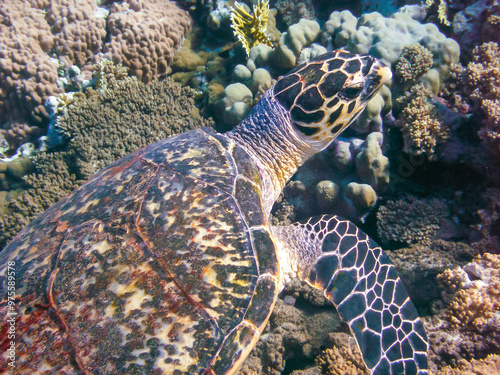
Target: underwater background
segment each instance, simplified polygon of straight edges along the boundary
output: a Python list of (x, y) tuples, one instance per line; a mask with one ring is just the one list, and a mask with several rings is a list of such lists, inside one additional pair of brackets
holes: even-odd
[[(351, 220), (378, 242), (393, 260), (425, 325), (430, 340), (429, 365), (434, 374), (500, 374), (500, 49), (500, 4), (498, 0), (354, 1), (329, 0), (211, 1), (126, 0), (122, 1), (66, 0), (2, 0), (0, 10), (0, 249), (34, 218), (113, 161), (155, 141), (205, 125), (224, 133), (239, 123), (278, 77), (297, 65), (333, 49), (373, 55), (392, 68), (393, 78), (369, 103), (362, 115), (328, 148), (308, 161), (294, 176), (273, 208), (272, 225), (285, 225), (314, 215), (334, 213)], [(334, 309), (320, 292), (295, 280), (285, 288), (263, 335), (238, 374), (361, 374), (368, 373), (346, 325), (340, 322)]]

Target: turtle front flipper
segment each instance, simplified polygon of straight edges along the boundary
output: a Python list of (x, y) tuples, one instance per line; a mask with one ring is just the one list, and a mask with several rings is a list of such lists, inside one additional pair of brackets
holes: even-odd
[(284, 255), (282, 263), (284, 275), (292, 273), (305, 280), (311, 285), (324, 291), (325, 296), (335, 305), (340, 316), (350, 327), (355, 336), (367, 367), (371, 373), (379, 375), (412, 374), (427, 375), (427, 339), (423, 325), (394, 267), (388, 257), (376, 243), (349, 221), (330, 215), (324, 215), (285, 227), (274, 227), (273, 230)]

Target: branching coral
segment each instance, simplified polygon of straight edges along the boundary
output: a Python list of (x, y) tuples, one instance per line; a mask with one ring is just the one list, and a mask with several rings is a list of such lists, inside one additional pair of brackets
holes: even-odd
[(452, 368), (451, 366), (447, 366), (439, 370), (435, 375), (475, 375), (500, 374), (500, 356), (496, 354), (491, 354), (484, 359), (477, 360), (473, 359), (469, 362), (470, 361), (462, 360), (458, 361), (458, 365)]
[(395, 201), (387, 201), (386, 204), (381, 206), (377, 214), (377, 228), (379, 236), (384, 243), (391, 241), (410, 243), (430, 244), (432, 238), (440, 228), (440, 225), (446, 214), (446, 205), (441, 199), (418, 199), (409, 195), (406, 199), (402, 199)]
[(319, 366), (321, 366), (325, 374), (334, 375), (366, 375), (369, 373), (364, 363), (360, 350), (354, 343), (350, 345), (346, 345), (339, 348), (335, 347), (325, 350), (321, 355), (317, 357), (316, 362)]
[(478, 133), (485, 146), (493, 153), (500, 156), (500, 69), (500, 49), (498, 44), (494, 42), (489, 42), (477, 47), (473, 50), (473, 60), (459, 73), (461, 80), (464, 84), (464, 90), (466, 95), (468, 94), (473, 101), (479, 102), (485, 116), (482, 127)]
[(251, 47), (261, 44), (272, 46), (271, 42), (267, 33), (267, 24), (270, 12), (268, 0), (259, 0), (256, 5), (253, 6), (253, 12), (251, 15), (248, 8), (244, 3), (235, 2), (234, 7), (231, 13), (231, 26), (235, 35), (242, 44), (248, 56), (249, 56)]
[(396, 120), (395, 125), (401, 128), (404, 140), (404, 151), (409, 154), (418, 155), (423, 154), (428, 156), (431, 160), (436, 158), (435, 152), (438, 145), (444, 143), (449, 137), (449, 130), (447, 126), (438, 119), (437, 111), (430, 101), (433, 96), (432, 93), (421, 84), (412, 87), (406, 95), (397, 99), (397, 103), (404, 108)]
[(414, 43), (406, 46), (395, 65), (395, 78), (399, 79), (403, 83), (414, 83), (417, 79), (431, 68), (433, 64), (433, 55), (429, 50), (418, 43)]
[[(438, 18), (440, 22), (447, 26), (450, 26), (451, 24), (447, 17), (447, 5), (445, 0), (439, 0), (437, 6), (437, 10)], [(426, 0), (426, 3), (427, 7), (431, 7), (435, 5), (436, 1), (437, 0)]]
[(496, 254), (485, 253), (484, 255), (478, 257), (462, 268), (457, 268), (453, 270), (447, 270), (439, 277), (448, 288), (458, 290), (446, 313), (447, 320), (451, 323), (451, 327), (474, 331), (480, 333), (494, 318), (500, 308), (500, 255)]

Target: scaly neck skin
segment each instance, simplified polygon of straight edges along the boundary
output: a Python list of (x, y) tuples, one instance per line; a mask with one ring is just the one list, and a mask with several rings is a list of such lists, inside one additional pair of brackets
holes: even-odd
[(262, 176), (264, 180), (262, 189), (264, 208), (269, 215), (273, 205), (287, 182), (305, 161), (319, 150), (317, 146), (300, 139), (293, 127), (290, 115), (272, 95), (272, 90), (268, 90), (246, 118), (231, 131), (224, 134), (241, 146), (256, 159), (256, 163), (267, 176)]

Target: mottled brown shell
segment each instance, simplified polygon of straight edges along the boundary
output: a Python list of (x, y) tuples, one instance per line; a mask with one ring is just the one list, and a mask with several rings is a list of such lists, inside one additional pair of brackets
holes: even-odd
[[(255, 343), (269, 316), (278, 292), (279, 270), (275, 244), (262, 208), (259, 173), (246, 152), (223, 136), (203, 128), (158, 142), (125, 157), (106, 168), (84, 185), (41, 215), (22, 231), (0, 255), (0, 277), (3, 301), (0, 310), (2, 317), (10, 311), (7, 302), (7, 266), (9, 261), (15, 262), (17, 300), (13, 312), (17, 312), (16, 365), (19, 373), (32, 373), (44, 369), (50, 373), (110, 373), (172, 374), (229, 373), (235, 370)], [(0, 369), (8, 369), (4, 353), (0, 360)], [(2, 321), (2, 341), (6, 337), (7, 323)]]

